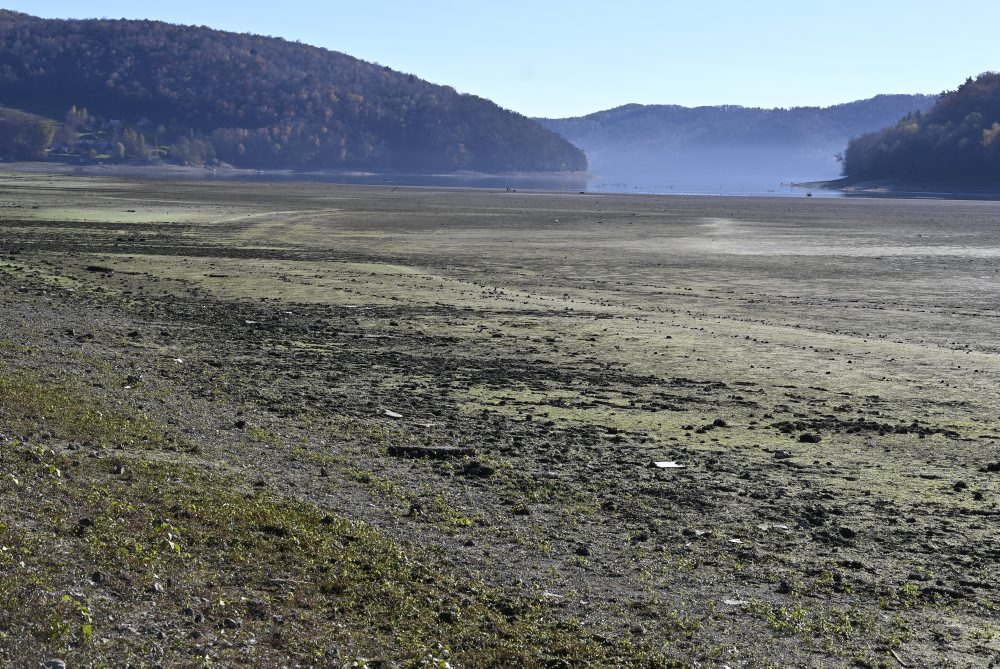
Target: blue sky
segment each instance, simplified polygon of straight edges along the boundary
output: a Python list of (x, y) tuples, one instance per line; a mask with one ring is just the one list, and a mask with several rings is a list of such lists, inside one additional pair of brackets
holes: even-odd
[(26, 0), (0, 6), (50, 18), (145, 18), (281, 37), (336, 50), (482, 96), (527, 115), (556, 117), (580, 115), (632, 102), (695, 105), (734, 104), (769, 107), (836, 104), (884, 93), (940, 93), (983, 71), (1000, 69), (997, 27), (1000, 23), (1000, 2), (846, 1), (835, 2), (685, 2), (621, 0), (615, 2), (495, 0), (356, 0), (319, 3), (290, 0), (279, 2), (185, 0), (135, 1)]

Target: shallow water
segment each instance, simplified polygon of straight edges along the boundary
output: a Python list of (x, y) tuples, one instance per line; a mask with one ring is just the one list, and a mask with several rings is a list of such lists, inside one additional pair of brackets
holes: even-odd
[(842, 192), (808, 188), (792, 185), (809, 180), (764, 176), (743, 177), (737, 178), (727, 176), (720, 179), (677, 178), (661, 175), (624, 178), (569, 174), (484, 174), (474, 173), (452, 174), (424, 174), (345, 172), (265, 172), (260, 174), (237, 177), (242, 180), (273, 181), (277, 179), (305, 180), (364, 185), (476, 188), (604, 193), (730, 196), (795, 197), (843, 197)]

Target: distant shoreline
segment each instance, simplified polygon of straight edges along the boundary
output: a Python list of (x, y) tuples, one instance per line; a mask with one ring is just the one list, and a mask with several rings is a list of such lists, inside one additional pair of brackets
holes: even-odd
[(521, 172), (499, 173), (465, 172), (413, 173), (376, 170), (372, 169), (334, 170), (315, 169), (311, 170), (238, 168), (230, 165), (210, 166), (197, 166), (166, 164), (137, 164), (133, 163), (77, 165), (66, 163), (35, 161), (2, 161), (0, 165), (0, 172), (7, 171), (23, 173), (44, 173), (87, 176), (114, 176), (161, 179), (281, 179), (329, 181), (338, 178), (348, 179), (383, 178), (386, 183), (394, 183), (407, 177), (448, 180), (475, 180), (480, 179), (498, 180), (509, 179), (513, 182), (524, 179), (540, 179), (571, 182), (589, 178), (589, 174), (581, 172)]
[(115, 176), (166, 179), (189, 179), (242, 178), (260, 175), (258, 170), (245, 169), (228, 166), (216, 168), (162, 164), (139, 165), (135, 164), (96, 164), (77, 165), (65, 163), (34, 161), (0, 161), (0, 171), (8, 171), (22, 173), (39, 173), (88, 176)]
[(993, 200), (1000, 199), (1000, 184), (965, 184), (953, 182), (912, 181), (898, 179), (868, 180), (852, 180), (846, 177), (841, 179), (801, 183), (794, 185), (802, 187), (839, 191), (849, 196), (948, 199), (974, 199)]
[[(0, 171), (90, 177), (116, 177), (130, 179), (213, 181), (292, 181), (375, 186), (447, 188), (476, 188), (555, 192), (613, 193), (618, 191), (592, 190), (589, 181), (594, 176), (581, 172), (525, 172), (503, 173), (464, 172), (410, 173), (366, 169), (344, 170), (311, 170), (238, 168), (230, 165), (206, 166), (125, 163), (76, 165), (67, 163), (32, 161), (2, 161)], [(796, 190), (836, 193), (846, 197), (1000, 200), (1000, 185), (978, 185), (908, 181), (895, 179), (861, 181), (842, 179), (786, 183)], [(767, 196), (775, 193), (696, 193), (659, 192), (646, 194), (671, 195), (700, 195)]]

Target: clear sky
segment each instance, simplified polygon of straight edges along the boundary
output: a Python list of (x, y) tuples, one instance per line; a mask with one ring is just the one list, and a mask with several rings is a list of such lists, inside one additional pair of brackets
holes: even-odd
[(848, 0), (817, 2), (621, 0), (605, 2), (550, 0), (334, 0), (329, 2), (232, 0), (96, 0), (27, 0), (0, 3), (5, 8), (50, 18), (145, 18), (281, 37), (339, 51), (490, 99), (503, 106), (531, 116), (559, 117), (581, 115), (631, 102), (696, 105), (733, 104), (767, 107), (830, 105), (887, 93), (940, 93), (985, 70), (1000, 70), (1000, 1)]

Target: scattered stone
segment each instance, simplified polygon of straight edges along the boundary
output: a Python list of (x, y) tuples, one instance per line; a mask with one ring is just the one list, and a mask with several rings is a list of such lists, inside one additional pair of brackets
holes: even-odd
[(457, 612), (450, 610), (444, 610), (438, 613), (438, 620), (447, 624), (453, 624), (457, 623), (459, 619), (459, 615)]
[(768, 531), (773, 529), (786, 531), (790, 529), (789, 525), (784, 524), (766, 523), (761, 523), (757, 525), (757, 528), (763, 531)]
[(224, 626), (229, 629), (238, 629), (243, 625), (239, 619), (231, 618), (226, 618), (223, 622)]
[(403, 418), (402, 414), (401, 414), (387, 409), (383, 410), (383, 415), (390, 418), (397, 419)]
[(777, 588), (777, 594), (789, 594), (792, 592), (792, 588), (788, 581), (782, 580), (779, 584)]
[(584, 557), (590, 557), (590, 552), (589, 547), (585, 544), (578, 544), (574, 551), (577, 556)]
[(802, 443), (821, 443), (821, 438), (817, 435), (810, 433), (803, 433), (798, 436), (798, 441)]
[(679, 464), (674, 461), (657, 461), (653, 462), (654, 467), (665, 469), (675, 469), (686, 468), (686, 465)]
[(954, 484), (953, 488), (956, 492), (960, 492), (968, 488), (968, 484), (963, 480), (959, 480)]
[(64, 660), (55, 658), (48, 660), (44, 662), (42, 666), (46, 669), (66, 669), (66, 664)]
[(845, 526), (839, 528), (839, 533), (842, 538), (847, 539), (852, 539), (857, 536), (857, 532), (851, 528)]
[(247, 603), (246, 607), (248, 616), (253, 619), (258, 620), (265, 620), (268, 616), (268, 606), (266, 602), (262, 600), (252, 600)]
[(1000, 461), (996, 461), (998, 462), (987, 464), (984, 470), (986, 472), (1000, 472)]
[(247, 424), (246, 420), (240, 419), (239, 419), (234, 422), (234, 427), (238, 429), (242, 429), (246, 428)]
[(87, 530), (94, 526), (94, 521), (90, 518), (83, 518), (78, 521), (75, 532), (78, 536), (82, 536)]
[(777, 450), (773, 452), (773, 457), (780, 460), (783, 459), (788, 459), (793, 457), (792, 453), (786, 450)]
[(920, 592), (926, 597), (932, 599), (936, 597), (946, 597), (958, 600), (967, 598), (967, 596), (964, 592), (951, 588), (936, 586), (929, 586), (922, 588)]
[(114, 269), (105, 266), (95, 265), (89, 265), (86, 267), (86, 271), (94, 273), (110, 274), (114, 273)]
[(717, 418), (710, 424), (714, 427), (725, 428), (729, 426), (725, 420), (721, 418)]
[(465, 465), (460, 471), (462, 475), (480, 478), (487, 478), (493, 475), (496, 472), (494, 468), (479, 461), (473, 460)]

